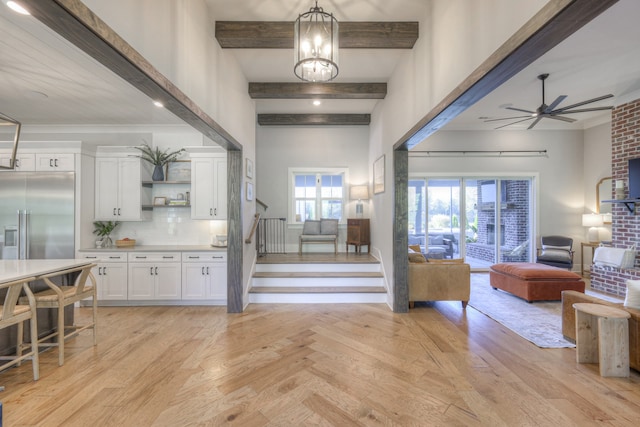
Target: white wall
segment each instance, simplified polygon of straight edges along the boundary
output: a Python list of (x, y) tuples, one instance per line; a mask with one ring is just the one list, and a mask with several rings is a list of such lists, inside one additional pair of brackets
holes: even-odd
[(420, 23), (420, 37), (413, 50), (405, 55), (388, 83), (388, 94), (385, 100), (378, 104), (372, 115), (369, 164), (384, 154), (386, 159), (386, 191), (372, 199), (372, 248), (379, 252), (384, 267), (388, 275), (392, 275), (392, 246), (384, 243), (393, 241), (392, 233), (394, 198), (392, 189), (393, 179), (393, 158), (392, 147), (410, 129), (442, 100), (476, 68), (538, 11), (544, 6), (546, 0), (488, 0), (471, 2), (463, 0), (433, 0), (425, 3), (424, 14), (416, 17)]
[[(263, 216), (269, 218), (289, 218), (288, 179), (288, 167), (348, 167), (349, 177), (347, 187), (352, 184), (359, 185), (369, 181), (368, 149), (369, 130), (367, 126), (316, 127), (311, 126), (297, 127), (258, 126), (257, 137), (260, 142), (257, 147), (256, 186), (256, 197), (269, 206), (268, 210)], [(290, 250), (297, 250), (297, 239), (301, 226), (289, 226), (287, 233), (287, 240)], [(353, 216), (355, 212), (355, 201), (347, 200), (347, 216)], [(369, 216), (369, 208), (365, 202), (364, 218)], [(343, 230), (339, 236), (342, 243), (346, 236)], [(344, 249), (344, 245), (340, 245), (340, 249)]]

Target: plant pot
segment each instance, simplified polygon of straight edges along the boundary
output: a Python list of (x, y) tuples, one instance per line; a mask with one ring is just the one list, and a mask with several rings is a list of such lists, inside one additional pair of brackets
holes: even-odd
[(164, 173), (163, 166), (161, 165), (155, 165), (154, 170), (152, 176), (152, 180), (155, 181), (164, 181)]

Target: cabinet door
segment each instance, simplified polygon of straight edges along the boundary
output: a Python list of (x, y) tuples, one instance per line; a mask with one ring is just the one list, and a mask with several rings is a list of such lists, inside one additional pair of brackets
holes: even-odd
[(157, 263), (154, 268), (155, 284), (155, 299), (181, 299), (181, 267), (180, 263)]
[(199, 300), (206, 299), (209, 280), (209, 276), (206, 275), (206, 268), (208, 264), (204, 263), (184, 263), (182, 266), (182, 300)]
[(210, 280), (210, 285), (208, 298), (219, 300), (227, 300), (227, 263), (210, 263), (207, 270)]
[(118, 202), (117, 206), (118, 220), (139, 220), (141, 217), (141, 169), (140, 160), (136, 158), (123, 158), (118, 160)]
[(153, 263), (137, 263), (128, 265), (128, 298), (132, 300), (149, 300), (154, 299), (154, 285), (155, 281), (154, 268), (156, 265)]
[(214, 188), (214, 219), (227, 219), (227, 162), (226, 158), (216, 158), (214, 161), (214, 171), (215, 175), (213, 184)]
[(74, 154), (36, 154), (36, 171), (74, 171), (75, 167), (75, 158)]
[[(14, 169), (16, 171), (35, 171), (35, 154), (18, 154), (16, 157), (16, 165)], [(2, 153), (4, 154), (0, 154), (0, 165), (7, 167), (10, 167), (11, 154), (7, 153)]]
[(191, 215), (192, 219), (213, 219), (214, 199), (213, 201), (214, 173), (214, 159), (210, 158), (192, 158), (191, 186)]
[(118, 198), (118, 158), (96, 158), (96, 176), (94, 198), (95, 196), (95, 218), (98, 220), (113, 220), (117, 219)]
[(128, 296), (127, 291), (127, 282), (128, 278), (127, 263), (102, 263), (98, 265), (101, 267), (100, 273), (99, 294), (99, 299), (108, 300), (127, 300)]

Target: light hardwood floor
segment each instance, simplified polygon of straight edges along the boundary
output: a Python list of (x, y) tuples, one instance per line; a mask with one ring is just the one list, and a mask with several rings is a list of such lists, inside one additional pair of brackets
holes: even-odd
[[(58, 367), (55, 348), (41, 355), (41, 380), (33, 382), (30, 361), (0, 374), (5, 426), (205, 426), (230, 425), (253, 426), (351, 425), (446, 426), (638, 426), (640, 422), (640, 375), (635, 371), (630, 378), (601, 378), (596, 365), (576, 365), (574, 349), (540, 349), (470, 307), (463, 311), (458, 302), (441, 302), (421, 306), (405, 314), (393, 314), (386, 305), (251, 305), (243, 314), (227, 314), (223, 307), (100, 307), (99, 312), (99, 345), (92, 348), (90, 331), (68, 342), (64, 367)], [(90, 308), (79, 308), (77, 316), (90, 317)]]

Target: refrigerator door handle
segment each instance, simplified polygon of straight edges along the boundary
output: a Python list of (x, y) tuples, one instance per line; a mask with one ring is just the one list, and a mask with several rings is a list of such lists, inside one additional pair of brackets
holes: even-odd
[(18, 228), (17, 249), (18, 251), (17, 255), (17, 259), (29, 259), (30, 247), (29, 243), (30, 239), (29, 234), (29, 229), (30, 213), (26, 210), (18, 210)]

